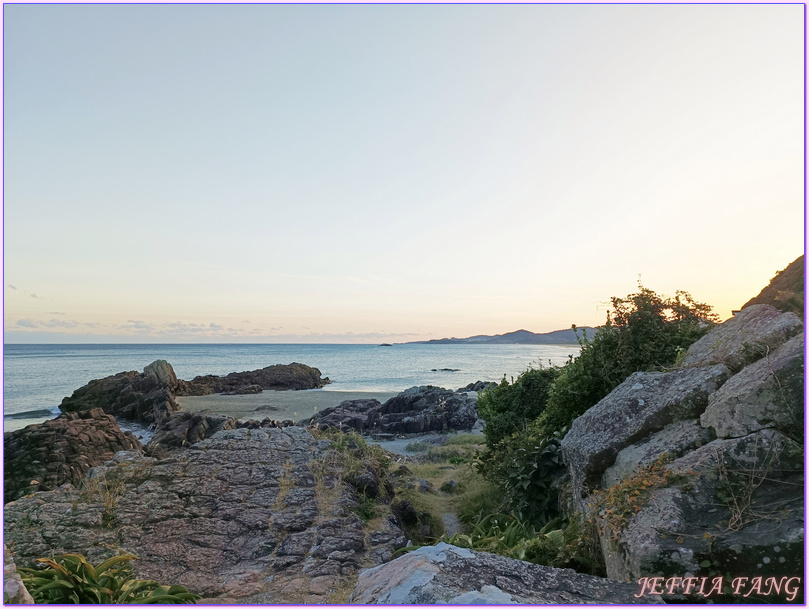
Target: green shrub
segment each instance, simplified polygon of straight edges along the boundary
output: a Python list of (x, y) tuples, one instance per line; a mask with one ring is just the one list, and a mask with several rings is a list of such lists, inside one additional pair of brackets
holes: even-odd
[(560, 430), (546, 436), (543, 428), (534, 423), (523, 433), (506, 438), (478, 457), (478, 469), (485, 478), (499, 486), (502, 491), (504, 505), (514, 512), (519, 518), (536, 525), (542, 526), (560, 516), (558, 485), (558, 480), (565, 472), (561, 457), (560, 442), (565, 430)]
[(686, 292), (678, 291), (673, 299), (661, 296), (639, 284), (638, 292), (623, 298), (613, 297), (606, 324), (598, 329), (591, 340), (584, 334), (578, 339), (582, 350), (564, 366), (549, 391), (546, 408), (539, 419), (547, 434), (565, 427), (607, 395), (634, 372), (660, 370), (672, 366), (680, 355), (693, 343), (709, 331), (717, 319), (710, 306), (696, 301)]
[(194, 604), (201, 596), (187, 592), (186, 588), (178, 585), (167, 587), (155, 581), (134, 579), (128, 561), (138, 558), (133, 555), (116, 556), (94, 567), (80, 554), (65, 554), (47, 558), (37, 559), (47, 568), (41, 569), (18, 568), (20, 575), (36, 604)]
[(516, 432), (522, 431), (542, 413), (546, 405), (550, 387), (559, 374), (559, 369), (555, 367), (544, 368), (540, 367), (526, 370), (510, 383), (504, 378), (501, 383), (482, 392), (478, 399), (478, 414), (486, 423), (484, 430), (487, 445), (491, 448), (498, 442)]

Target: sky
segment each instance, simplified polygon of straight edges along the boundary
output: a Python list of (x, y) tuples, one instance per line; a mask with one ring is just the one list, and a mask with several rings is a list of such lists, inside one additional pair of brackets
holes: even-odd
[(537, 332), (604, 323), (610, 296), (625, 296), (643, 285), (665, 295), (684, 289), (726, 319), (804, 251), (804, 9), (803, 5), (3, 5), (4, 147), (4, 342), (272, 342), (377, 343), (503, 333), (522, 328)]

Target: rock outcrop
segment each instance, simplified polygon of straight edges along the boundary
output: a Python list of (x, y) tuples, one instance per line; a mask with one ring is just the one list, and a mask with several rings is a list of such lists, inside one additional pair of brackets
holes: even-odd
[(140, 557), (132, 564), (136, 577), (186, 585), (190, 591), (243, 603), (322, 603), (362, 567), (374, 566), (406, 542), (391, 520), (367, 528), (354, 512), (359, 501), (356, 489), (341, 480), (339, 455), (328, 440), (317, 440), (300, 426), (279, 429), (241, 429), (220, 431), (211, 437), (161, 459), (141, 456), (134, 452), (121, 452), (111, 461), (90, 471), (86, 488), (81, 493), (70, 485), (10, 502), (5, 509), (5, 540), (14, 544), (16, 564), (29, 567), (33, 559), (53, 553), (82, 552), (94, 563), (124, 550)]
[[(722, 589), (723, 601), (800, 602), (802, 598), (771, 587), (803, 572), (803, 439), (804, 339), (801, 322), (793, 312), (782, 313), (767, 305), (753, 305), (717, 327), (690, 347), (679, 369), (663, 373), (636, 373), (573, 423), (561, 446), (571, 481), (573, 509), (599, 524), (608, 577), (623, 581), (658, 575), (665, 577), (726, 577), (728, 586), (735, 577), (748, 577), (752, 582), (738, 594)], [(681, 602), (705, 602), (696, 589), (687, 591), (677, 587), (663, 598)], [(766, 579), (775, 577), (769, 591), (760, 589)], [(758, 588), (751, 588), (753, 577), (761, 577)]]
[(131, 434), (122, 432), (112, 416), (105, 414), (99, 407), (79, 413), (65, 413), (54, 419), (4, 434), (4, 504), (34, 492), (52, 490), (65, 483), (78, 484), (91, 467), (99, 465), (111, 459), (120, 450), (141, 450), (140, 442)]
[(638, 372), (631, 375), (611, 393), (575, 420), (561, 444), (564, 461), (568, 466), (571, 477), (574, 502), (579, 509), (583, 508), (582, 497), (588, 489), (598, 488), (603, 474), (615, 461), (621, 450), (674, 422), (698, 417), (706, 409), (709, 395), (717, 390), (729, 376), (729, 372), (723, 364), (688, 370), (679, 370), (666, 373)]
[(147, 366), (142, 373), (131, 371), (92, 381), (63, 400), (60, 407), (63, 412), (78, 412), (100, 407), (109, 414), (160, 428), (169, 415), (180, 410), (175, 396), (204, 395), (215, 393), (239, 394), (260, 392), (265, 389), (274, 390), (298, 390), (322, 387), (332, 381), (322, 378), (319, 370), (302, 364), (276, 365), (253, 371), (232, 373), (224, 377), (211, 375), (196, 377), (193, 381), (178, 380), (171, 365), (164, 360), (158, 360)]
[(19, 574), (17, 573), (15, 564), (11, 555), (4, 543), (4, 589), (3, 604), (34, 604), (33, 599), (23, 583)]
[(805, 308), (804, 301), (804, 266), (805, 262), (803, 254), (781, 271), (776, 274), (767, 286), (756, 296), (742, 306), (742, 310), (750, 306), (761, 304), (768, 304), (782, 311), (792, 311), (800, 316), (804, 315)]
[(782, 427), (794, 426), (796, 435), (802, 435), (802, 425), (794, 425), (798, 421), (802, 422), (802, 400), (804, 372), (804, 334), (800, 333), (756, 362), (746, 367), (732, 378), (719, 390), (710, 396), (708, 407), (699, 419), (703, 426), (714, 429), (717, 435), (722, 438), (739, 437), (771, 426)]
[(178, 396), (194, 396), (208, 395), (213, 393), (236, 394), (247, 394), (258, 393), (264, 390), (301, 390), (319, 388), (331, 383), (329, 377), (321, 378), (321, 370), (299, 363), (294, 363), (287, 365), (274, 365), (257, 370), (242, 372), (233, 372), (224, 377), (212, 375), (199, 376), (190, 381), (180, 381), (175, 391)]
[(734, 373), (772, 351), (793, 336), (803, 331), (803, 324), (800, 318), (793, 313), (783, 313), (768, 305), (753, 305), (741, 311), (727, 321), (712, 330), (692, 345), (688, 350), (682, 363), (682, 367), (703, 366), (716, 363), (724, 364)]
[(571, 570), (546, 567), (491, 554), (464, 549), (443, 543), (433, 546), (423, 547), (383, 565), (362, 572), (350, 600), (353, 604), (456, 604), (469, 605), (492, 604), (604, 604), (661, 603), (659, 596), (641, 596), (638, 584), (623, 583), (577, 573)]
[(160, 428), (154, 435), (146, 448), (146, 452), (152, 456), (159, 456), (159, 450), (165, 451), (195, 444), (211, 436), (218, 431), (237, 428), (237, 420), (223, 415), (215, 415), (208, 410), (197, 412), (176, 412), (166, 418)]
[(344, 431), (353, 430), (363, 433), (409, 434), (414, 433), (439, 432), (449, 430), (471, 430), (477, 419), (477, 405), (475, 399), (464, 394), (430, 386), (421, 386), (408, 389), (381, 404), (376, 400), (347, 400), (335, 407), (325, 409), (302, 423), (324, 427), (334, 427)]
[(73, 393), (72, 396), (64, 398), (60, 406), (62, 412), (79, 412), (101, 407), (107, 414), (147, 424), (159, 424), (171, 413), (180, 409), (174, 397), (178, 384), (178, 380), (171, 365), (164, 360), (158, 360), (144, 368), (143, 374), (133, 371), (120, 373), (106, 378), (93, 380)]

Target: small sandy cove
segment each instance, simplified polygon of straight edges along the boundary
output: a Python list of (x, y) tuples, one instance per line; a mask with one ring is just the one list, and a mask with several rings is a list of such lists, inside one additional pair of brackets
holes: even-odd
[(214, 413), (230, 416), (241, 420), (254, 419), (260, 420), (266, 417), (277, 420), (290, 419), (296, 421), (307, 418), (331, 406), (336, 406), (344, 400), (365, 399), (375, 398), (383, 403), (399, 392), (363, 392), (332, 390), (311, 389), (295, 391), (274, 391), (266, 390), (258, 394), (238, 395), (228, 395), (214, 394), (206, 396), (188, 396), (175, 398), (183, 411), (194, 412), (208, 409)]

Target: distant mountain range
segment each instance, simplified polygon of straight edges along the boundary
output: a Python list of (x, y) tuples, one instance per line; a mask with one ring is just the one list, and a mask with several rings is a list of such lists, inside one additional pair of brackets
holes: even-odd
[[(560, 330), (544, 333), (535, 333), (521, 329), (516, 331), (498, 335), (480, 335), (464, 338), (450, 338), (434, 339), (426, 341), (415, 341), (405, 344), (577, 344), (576, 335), (572, 329)], [(596, 328), (588, 327), (578, 327), (579, 334), (586, 329), (588, 338), (594, 335)]]

